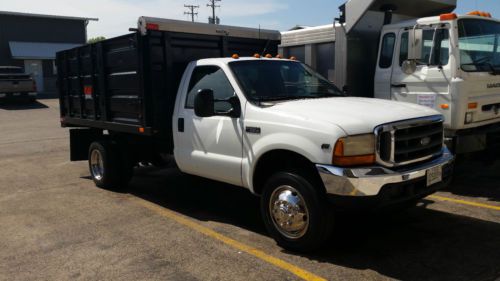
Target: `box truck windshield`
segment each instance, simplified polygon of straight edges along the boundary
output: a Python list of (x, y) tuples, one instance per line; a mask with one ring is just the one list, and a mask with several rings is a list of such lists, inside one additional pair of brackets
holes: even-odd
[(459, 42), (461, 66), (462, 70), (469, 72), (490, 72), (496, 74), (500, 74), (500, 23), (492, 21), (480, 19), (462, 19), (458, 21), (459, 33)]
[(302, 63), (291, 61), (283, 61), (253, 60), (251, 61), (243, 61), (230, 63), (230, 66), (248, 99), (255, 101), (271, 101), (297, 99), (319, 98), (328, 97), (338, 97), (344, 95), (337, 87), (317, 73)]

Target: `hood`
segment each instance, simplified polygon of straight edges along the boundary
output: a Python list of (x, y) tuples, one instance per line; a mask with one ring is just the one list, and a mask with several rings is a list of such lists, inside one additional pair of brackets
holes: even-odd
[(305, 119), (312, 122), (317, 121), (327, 122), (340, 127), (349, 135), (363, 134), (372, 132), (379, 125), (400, 121), (436, 115), (440, 115), (440, 113), (430, 108), (408, 103), (369, 98), (344, 97), (340, 98), (335, 98), (315, 99), (291, 101), (279, 103), (269, 109), (281, 115), (288, 115)]

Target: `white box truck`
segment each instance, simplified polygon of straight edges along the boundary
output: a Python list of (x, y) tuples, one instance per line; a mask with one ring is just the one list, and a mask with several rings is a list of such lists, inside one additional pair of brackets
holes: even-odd
[(427, 106), (437, 110), (445, 116), (445, 124), (447, 144), (457, 153), (475, 152), (499, 145), (500, 125), (500, 21), (483, 12), (472, 12), (466, 15), (452, 13), (456, 7), (456, 0), (351, 0), (340, 7), (341, 13), (335, 24), (282, 33), (281, 55), (294, 56), (311, 66), (353, 96), (370, 97), (408, 102)]

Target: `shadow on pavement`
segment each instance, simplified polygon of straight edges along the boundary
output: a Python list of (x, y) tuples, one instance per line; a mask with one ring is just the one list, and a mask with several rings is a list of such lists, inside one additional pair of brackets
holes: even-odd
[(36, 101), (34, 102), (21, 102), (23, 101), (16, 102), (10, 101), (12, 102), (4, 102), (0, 103), (0, 109), (9, 110), (30, 110), (41, 109), (45, 109), (50, 108), (44, 104), (41, 103)]
[[(373, 270), (386, 277), (404, 280), (494, 280), (500, 276), (500, 224), (433, 210), (421, 207), (389, 216), (381, 213), (371, 214), (360, 214), (348, 217), (344, 216), (337, 220), (337, 233), (332, 237), (331, 243), (321, 251), (304, 257), (311, 260), (359, 270)], [(176, 170), (157, 170), (149, 168), (137, 170), (128, 192), (133, 195), (201, 221), (215, 221), (240, 227), (255, 233), (267, 234), (261, 221), (259, 207), (259, 200), (246, 190), (182, 174)], [(434, 203), (428, 200), (427, 205)]]
[(500, 202), (500, 158), (495, 162), (487, 163), (482, 159), (476, 155), (476, 157), (470, 157), (458, 160), (455, 168), (454, 181), (446, 191), (450, 192), (455, 195), (471, 197), (479, 197), (486, 198), (490, 201), (495, 202)]

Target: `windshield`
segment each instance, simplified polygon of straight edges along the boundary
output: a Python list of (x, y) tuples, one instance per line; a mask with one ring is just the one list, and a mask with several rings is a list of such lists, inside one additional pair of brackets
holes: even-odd
[(488, 72), (496, 74), (500, 74), (500, 23), (492, 21), (479, 19), (463, 19), (458, 22), (459, 30), (459, 45), (460, 51), (461, 67), (464, 71), (473, 72)]
[(230, 67), (235, 75), (240, 85), (248, 99), (254, 101), (271, 101), (314, 98), (333, 97), (344, 96), (340, 90), (330, 82), (302, 63), (290, 61), (253, 60), (249, 61), (230, 62)]

